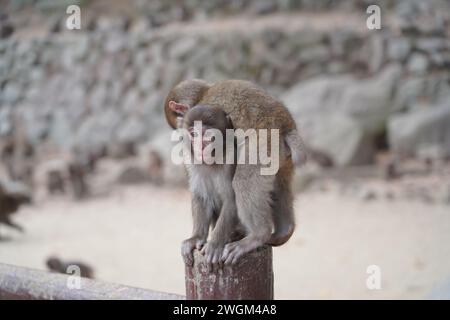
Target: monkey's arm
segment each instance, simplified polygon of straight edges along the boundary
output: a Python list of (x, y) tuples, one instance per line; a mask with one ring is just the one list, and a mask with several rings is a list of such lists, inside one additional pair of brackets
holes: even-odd
[(193, 262), (193, 250), (195, 249), (200, 250), (206, 242), (209, 232), (209, 228), (211, 223), (212, 217), (212, 208), (209, 208), (202, 199), (198, 196), (194, 194), (192, 200), (193, 229), (192, 236), (189, 238), (183, 241), (181, 250), (184, 261), (186, 265), (192, 266)]

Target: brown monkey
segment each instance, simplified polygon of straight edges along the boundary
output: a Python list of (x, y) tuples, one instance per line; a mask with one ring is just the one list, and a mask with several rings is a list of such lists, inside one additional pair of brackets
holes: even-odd
[(63, 274), (67, 274), (69, 266), (76, 266), (80, 268), (80, 276), (83, 277), (93, 279), (94, 277), (94, 273), (93, 269), (89, 266), (83, 263), (79, 262), (64, 262), (60, 259), (54, 256), (50, 256), (46, 261), (46, 264), (50, 271), (61, 273)]
[[(220, 263), (225, 245), (239, 236), (239, 230), (236, 203), (232, 182), (236, 166), (234, 161), (230, 164), (225, 164), (226, 150), (225, 142), (223, 145), (221, 163), (205, 164), (206, 159), (210, 156), (206, 151), (212, 140), (207, 135), (209, 129), (215, 129), (219, 131), (222, 137), (226, 137), (226, 129), (232, 129), (231, 123), (225, 112), (221, 108), (202, 105), (198, 105), (186, 111), (183, 122), (183, 127), (186, 131), (190, 140), (190, 155), (203, 162), (198, 164), (192, 163), (186, 164), (192, 193), (193, 232), (191, 237), (182, 243), (182, 255), (187, 265), (192, 265), (193, 261), (192, 251), (197, 247), (205, 255), (209, 271)], [(194, 125), (197, 120), (202, 122), (201, 133)], [(199, 137), (200, 143), (195, 145), (194, 137)], [(210, 240), (207, 242), (210, 226), (212, 229)], [(211, 152), (218, 160), (221, 156), (214, 153), (215, 150)], [(234, 139), (232, 143), (234, 149)]]
[(237, 164), (231, 185), (235, 195), (238, 218), (246, 230), (246, 236), (241, 240), (226, 244), (222, 258), (227, 263), (234, 263), (244, 254), (265, 243), (275, 246), (281, 245), (288, 241), (294, 231), (293, 198), (291, 187), (294, 165), (305, 161), (302, 142), (297, 132), (295, 122), (290, 114), (283, 104), (255, 85), (247, 81), (235, 80), (222, 81), (215, 84), (209, 84), (202, 80), (190, 80), (182, 82), (173, 88), (167, 97), (165, 103), (165, 112), (167, 121), (172, 128), (180, 127), (185, 111), (196, 105), (200, 104), (222, 109), (230, 119), (233, 127), (245, 130), (250, 129), (276, 129), (280, 130), (279, 143), (280, 168), (276, 175), (260, 175), (260, 165)]
[(306, 154), (300, 137), (297, 131), (296, 124), (290, 113), (284, 105), (265, 91), (251, 82), (242, 80), (228, 80), (219, 82), (215, 84), (211, 84), (199, 79), (193, 79), (184, 81), (175, 86), (166, 97), (164, 109), (167, 122), (174, 129), (180, 127), (182, 123), (182, 115), (184, 111), (198, 104), (200, 104), (222, 108), (230, 118), (234, 128), (246, 130), (249, 129), (276, 129), (280, 130), (280, 136), (284, 138), (290, 149), (291, 158), (295, 165), (302, 165), (306, 160)]
[(11, 221), (11, 215), (17, 212), (20, 206), (24, 204), (31, 203), (31, 199), (30, 195), (26, 192), (22, 190), (14, 190), (14, 188), (8, 188), (7, 184), (3, 185), (0, 180), (0, 224), (4, 224), (17, 230), (24, 233), (24, 229), (19, 225)]

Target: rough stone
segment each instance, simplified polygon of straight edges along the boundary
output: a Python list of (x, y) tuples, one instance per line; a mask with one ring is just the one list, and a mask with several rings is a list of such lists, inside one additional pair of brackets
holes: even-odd
[[(430, 156), (439, 157), (446, 157), (450, 156), (450, 106), (449, 103), (440, 105), (424, 105), (416, 108), (414, 112), (394, 116), (389, 119), (388, 128), (388, 138), (390, 147), (397, 152), (415, 155), (419, 155), (424, 153)], [(430, 148), (435, 149), (430, 153)]]
[(425, 74), (428, 68), (429, 64), (428, 60), (425, 55), (418, 53), (416, 53), (412, 55), (408, 61), (408, 69), (412, 74), (421, 75)]

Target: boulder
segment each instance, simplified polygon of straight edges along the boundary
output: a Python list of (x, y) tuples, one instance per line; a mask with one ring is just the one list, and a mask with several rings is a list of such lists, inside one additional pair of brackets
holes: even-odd
[(371, 162), (375, 151), (375, 147), (370, 135), (367, 134), (354, 118), (347, 115), (332, 114), (314, 118), (308, 118), (303, 121), (301, 119), (302, 129), (306, 143), (315, 149), (322, 151), (333, 159), (333, 163), (338, 166), (355, 165), (363, 165)]
[(448, 101), (439, 105), (428, 105), (416, 106), (413, 112), (393, 116), (389, 119), (388, 126), (388, 141), (391, 148), (396, 152), (425, 157), (437, 158), (450, 157), (450, 105)]
[(427, 72), (429, 64), (427, 57), (423, 54), (419, 53), (415, 53), (409, 58), (407, 66), (408, 69), (411, 74), (419, 75), (423, 75)]
[(395, 63), (385, 68), (374, 78), (360, 80), (348, 75), (329, 77), (321, 77), (305, 82), (301, 82), (292, 88), (283, 96), (282, 100), (291, 111), (305, 137), (305, 142), (315, 149), (331, 156), (335, 163), (340, 166), (369, 163), (373, 160), (375, 149), (375, 141), (378, 136), (384, 133), (385, 125), (391, 109), (393, 91), (401, 74), (401, 67)]

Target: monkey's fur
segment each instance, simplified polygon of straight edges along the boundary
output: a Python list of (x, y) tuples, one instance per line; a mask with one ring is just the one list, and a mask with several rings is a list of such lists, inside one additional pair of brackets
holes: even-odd
[[(243, 237), (243, 231), (238, 220), (235, 196), (232, 185), (236, 164), (215, 164), (209, 165), (203, 164), (187, 164), (186, 167), (188, 172), (190, 183), (189, 183), (192, 195), (193, 233), (190, 238), (184, 241), (182, 245), (182, 255), (187, 265), (192, 265), (193, 261), (192, 252), (194, 248), (201, 249), (206, 258), (208, 269), (212, 270), (221, 260), (226, 261), (223, 251), (226, 244)], [(187, 130), (193, 129), (195, 121), (201, 121), (203, 130), (219, 129), (224, 137), (226, 129), (233, 129), (230, 120), (221, 108), (199, 105), (192, 108), (184, 115), (183, 128)], [(206, 243), (210, 227), (212, 227), (210, 240)], [(194, 147), (191, 144), (191, 155)], [(205, 148), (202, 141), (201, 149)]]
[[(291, 187), (294, 170), (294, 164), (302, 164), (305, 160), (305, 154), (302, 142), (298, 134), (295, 122), (289, 112), (282, 103), (257, 86), (247, 81), (237, 80), (227, 80), (214, 84), (210, 84), (202, 80), (186, 80), (174, 87), (168, 95), (165, 102), (165, 113), (167, 121), (172, 128), (181, 127), (184, 113), (177, 108), (190, 108), (197, 105), (204, 105), (224, 111), (231, 121), (233, 128), (238, 129), (279, 129), (279, 152), (280, 166), (276, 175), (260, 175), (261, 165), (237, 164), (232, 179), (231, 186), (234, 193), (238, 219), (245, 229), (247, 235), (242, 239), (225, 245), (222, 257), (226, 263), (234, 263), (244, 254), (266, 243), (273, 246), (281, 245), (288, 241), (294, 230), (295, 226), (293, 210), (293, 196)], [(193, 216), (206, 215), (205, 208), (201, 208), (193, 201)], [(220, 194), (222, 186), (214, 185), (202, 191), (205, 197), (214, 189)], [(201, 179), (191, 179), (191, 189), (198, 188)], [(201, 228), (207, 228), (207, 223), (202, 223)], [(226, 184), (228, 179), (222, 179), (222, 184)], [(213, 263), (217, 261), (213, 256)]]
[(50, 256), (46, 261), (46, 264), (50, 271), (61, 273), (63, 274), (67, 274), (70, 266), (77, 266), (80, 270), (80, 276), (83, 277), (93, 279), (94, 277), (94, 273), (93, 269), (89, 266), (83, 263), (79, 262), (64, 262), (60, 259), (54, 256)]
[(11, 216), (17, 212), (19, 208), (22, 204), (30, 203), (31, 199), (29, 195), (19, 192), (7, 191), (0, 181), (0, 224), (4, 224), (15, 229), (20, 232), (24, 232), (24, 229), (19, 225), (15, 223), (11, 220)]

